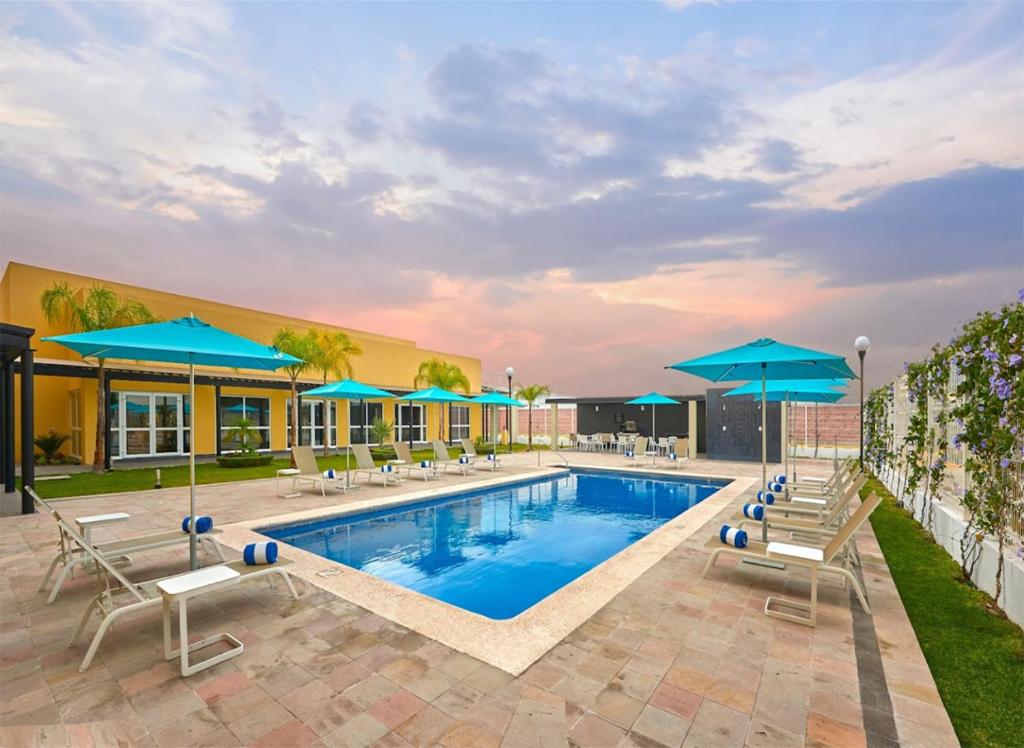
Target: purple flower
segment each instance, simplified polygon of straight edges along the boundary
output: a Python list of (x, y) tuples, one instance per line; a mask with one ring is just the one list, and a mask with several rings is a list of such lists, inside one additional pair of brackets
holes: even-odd
[(1010, 466), (1010, 462), (1009, 458), (1004, 457), (1000, 459), (1000, 466), (1002, 469), (1006, 469)]
[(998, 423), (1000, 427), (1006, 427), (1008, 424), (1008, 418), (1005, 416), (1000, 417), (1000, 418)]
[(968, 344), (965, 344), (963, 348), (964, 353), (968, 354), (972, 353), (972, 346)]
[(1018, 365), (1024, 358), (1021, 354), (1014, 353), (1009, 356), (1008, 361), (1009, 366), (1013, 367)]
[(992, 362), (998, 361), (999, 357), (998, 353), (990, 349), (985, 351), (981, 354), (984, 358)]
[(952, 444), (954, 448), (960, 448), (962, 441), (962, 434), (957, 433), (953, 436), (952, 440)]
[(1024, 301), (1024, 288), (1021, 288), (1018, 292), (1019, 301)]

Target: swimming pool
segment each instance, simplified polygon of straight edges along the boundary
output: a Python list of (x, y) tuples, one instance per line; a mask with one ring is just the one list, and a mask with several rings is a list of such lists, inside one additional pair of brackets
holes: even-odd
[(727, 485), (730, 481), (701, 478), (660, 476), (576, 469), (495, 487), (465, 491), (429, 501), (304, 523), (259, 529), (262, 534), (491, 619), (512, 618)]

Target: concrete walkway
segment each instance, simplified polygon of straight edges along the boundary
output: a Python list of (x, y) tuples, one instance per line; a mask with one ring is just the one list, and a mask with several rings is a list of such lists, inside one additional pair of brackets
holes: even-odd
[[(831, 746), (953, 746), (957, 741), (869, 525), (857, 537), (873, 617), (861, 614), (846, 590), (826, 582), (820, 588), (819, 627), (812, 629), (763, 616), (766, 595), (807, 596), (807, 577), (795, 572), (732, 565), (725, 561), (701, 580), (707, 535), (749, 498), (749, 491), (711, 521), (707, 528), (673, 550), (517, 678), (303, 582), (296, 603), (279, 588), (255, 583), (225, 591), (189, 609), (196, 636), (228, 630), (246, 642), (245, 654), (185, 680), (161, 656), (160, 610), (139, 614), (109, 632), (90, 671), (77, 671), (84, 650), (65, 647), (94, 587), (91, 579), (79, 574), (52, 607), (36, 589), (57, 544), (52, 519), (38, 515), (0, 519), (0, 746), (26, 745), (513, 746), (545, 745), (622, 746), (826, 745)], [(325, 498), (311, 491), (291, 500), (275, 497), (273, 480), (199, 487), (199, 507), (220, 525), (420, 489), (420, 481), (389, 489), (374, 487)], [(187, 506), (187, 489), (168, 489), (58, 502), (59, 511), (71, 517), (113, 510), (131, 512), (129, 524), (95, 534), (97, 542), (166, 529), (179, 524)], [(128, 576), (141, 579), (186, 570), (186, 550), (134, 555)], [(740, 477), (760, 476), (759, 466), (697, 460), (681, 472)], [(536, 467), (536, 455), (506, 456), (506, 472), (527, 474)], [(571, 454), (576, 463), (620, 465), (616, 456)], [(827, 474), (830, 463), (801, 461), (808, 473)], [(461, 488), (474, 479), (452, 477), (445, 481)], [(541, 453), (545, 465), (558, 462), (556, 455)]]

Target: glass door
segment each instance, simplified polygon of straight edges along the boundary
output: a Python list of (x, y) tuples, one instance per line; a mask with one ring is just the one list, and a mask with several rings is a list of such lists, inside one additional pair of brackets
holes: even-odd
[(190, 447), (190, 427), (189, 404), (187, 395), (159, 393), (119, 392), (111, 405), (109, 414), (110, 424), (111, 454), (116, 459), (173, 454), (187, 454)]
[(68, 392), (69, 396), (69, 455), (80, 459), (82, 456), (82, 399), (80, 390)]

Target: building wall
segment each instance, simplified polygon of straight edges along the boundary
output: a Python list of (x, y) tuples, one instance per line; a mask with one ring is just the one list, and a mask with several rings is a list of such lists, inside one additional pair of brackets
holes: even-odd
[[(723, 397), (730, 388), (707, 390), (706, 408), (707, 456), (711, 459), (761, 461), (760, 402), (751, 397)], [(767, 461), (771, 463), (782, 462), (781, 440), (782, 412), (780, 402), (768, 402), (766, 414), (767, 432)]]
[[(83, 361), (79, 355), (61, 345), (41, 341), (41, 337), (66, 333), (62, 326), (48, 324), (38, 303), (43, 290), (55, 282), (65, 281), (75, 288), (85, 289), (98, 283), (143, 302), (157, 318), (171, 319), (192, 313), (210, 324), (268, 345), (277, 329), (288, 326), (300, 332), (313, 328), (346, 332), (363, 350), (362, 355), (353, 358), (354, 378), (381, 388), (411, 389), (420, 362), (435, 356), (459, 365), (470, 380), (471, 392), (480, 392), (481, 367), (479, 358), (421, 348), (409, 339), (346, 328), (179, 295), (17, 263), (9, 263), (0, 282), (0, 320), (36, 329), (33, 339), (37, 364), (47, 361), (75, 363)], [(66, 434), (70, 427), (68, 392), (82, 390), (83, 461), (90, 463), (95, 447), (97, 385), (95, 378), (36, 376), (36, 432), (41, 434), (52, 428)], [(193, 439), (197, 454), (212, 454), (216, 448), (216, 419), (213, 386), (197, 386)], [(271, 399), (271, 448), (286, 449), (286, 413), (287, 390), (224, 387), (221, 395), (265, 396)], [(187, 385), (174, 383), (130, 382), (113, 379), (112, 391), (187, 392)], [(197, 366), (196, 375), (231, 376), (248, 375), (285, 382), (289, 379), (284, 372), (243, 372)], [(107, 366), (159, 371), (187, 371), (186, 367), (110, 361)], [(427, 406), (428, 439), (437, 435), (439, 408)], [(470, 419), (471, 435), (480, 434), (481, 418), (479, 406), (471, 406)], [(299, 381), (311, 384), (322, 383), (322, 375), (311, 371)], [(347, 418), (338, 434), (342, 445), (348, 442)], [(385, 420), (393, 420), (391, 409), (385, 409)], [(348, 412), (340, 403), (341, 414)], [(20, 437), (20, 424), (14, 432)]]

